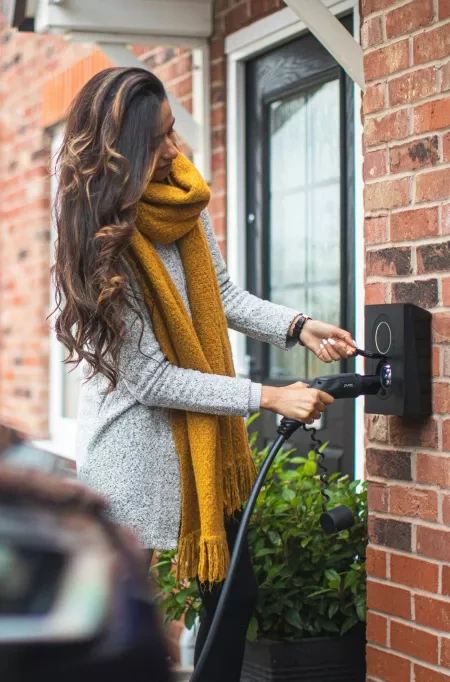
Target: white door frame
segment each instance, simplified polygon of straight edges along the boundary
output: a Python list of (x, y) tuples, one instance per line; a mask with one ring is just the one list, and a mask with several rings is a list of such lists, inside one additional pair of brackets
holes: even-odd
[[(245, 150), (245, 61), (307, 31), (307, 27), (290, 8), (285, 8), (228, 36), (225, 42), (225, 51), (227, 55), (227, 267), (232, 280), (241, 287), (246, 288), (246, 241), (245, 186), (246, 171)], [(364, 265), (362, 149), (361, 145), (362, 127), (360, 116), (361, 90), (355, 82), (355, 114), (354, 118), (355, 134), (355, 293), (355, 335), (361, 347), (364, 343)], [(364, 476), (364, 410), (363, 401), (355, 401), (355, 478), (362, 480)], [(238, 375), (247, 377), (249, 369), (245, 336), (230, 330), (230, 336)], [(337, 16), (353, 10), (355, 18), (355, 37), (359, 42), (359, 0), (323, 0), (324, 5)], [(356, 358), (356, 371), (363, 372), (362, 358)]]

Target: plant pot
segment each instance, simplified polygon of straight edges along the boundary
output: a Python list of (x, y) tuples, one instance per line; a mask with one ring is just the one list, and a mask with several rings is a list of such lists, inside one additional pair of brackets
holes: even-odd
[(340, 637), (321, 637), (289, 641), (281, 641), (261, 640), (257, 642), (247, 642), (241, 682), (281, 681), (286, 682), (365, 682), (366, 669), (365, 656), (366, 636), (363, 628)]

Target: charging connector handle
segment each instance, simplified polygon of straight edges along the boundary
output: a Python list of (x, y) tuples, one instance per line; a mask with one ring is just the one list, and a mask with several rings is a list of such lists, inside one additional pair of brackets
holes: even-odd
[(376, 395), (382, 386), (378, 375), (369, 375), (367, 376), (354, 373), (348, 373), (319, 377), (315, 378), (309, 386), (311, 388), (317, 389), (329, 394), (336, 399), (355, 398), (364, 395)]

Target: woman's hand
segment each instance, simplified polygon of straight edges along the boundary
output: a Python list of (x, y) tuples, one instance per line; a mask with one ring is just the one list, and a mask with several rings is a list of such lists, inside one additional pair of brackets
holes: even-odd
[(288, 418), (298, 420), (304, 423), (309, 424), (318, 419), (328, 406), (334, 402), (334, 398), (328, 394), (318, 390), (309, 388), (307, 384), (301, 382), (297, 382), (293, 384), (285, 387), (262, 386), (261, 407), (269, 410)]
[(322, 361), (328, 363), (355, 355), (356, 350), (356, 346), (350, 333), (334, 325), (316, 320), (307, 320), (300, 335), (300, 341)]

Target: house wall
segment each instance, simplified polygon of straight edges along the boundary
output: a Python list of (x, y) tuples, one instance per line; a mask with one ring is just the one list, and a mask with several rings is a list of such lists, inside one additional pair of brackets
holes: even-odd
[[(412, 301), (433, 311), (434, 415), (423, 424), (376, 416), (367, 419), (367, 468), (369, 491), (371, 545), (369, 549), (368, 682), (446, 682), (450, 665), (450, 478), (448, 456), (450, 449), (449, 387), (450, 367), (450, 255), (450, 2), (446, 0), (361, 0), (361, 38), (365, 54), (365, 71), (368, 87), (363, 99), (365, 204), (366, 303)], [(37, 437), (48, 436), (48, 329), (44, 321), (49, 309), (49, 242), (50, 228), (48, 168), (51, 131), (42, 127), (42, 84), (54, 73), (61, 72), (90, 51), (49, 36), (20, 35), (0, 25), (0, 423)], [(215, 31), (211, 43), (212, 199), (210, 209), (219, 243), (225, 254), (226, 224), (226, 68), (224, 37), (285, 6), (282, 0), (216, 0)], [(192, 65), (189, 51), (160, 48), (135, 48), (136, 55), (162, 78), (168, 88), (191, 110), (192, 104)]]
[(390, 0), (361, 0), (362, 38), (367, 89), (363, 99), (365, 203), (366, 303), (411, 302), (433, 311), (433, 416), (424, 422), (377, 416), (367, 417), (367, 468), (369, 483), (370, 531), (371, 544), (368, 555), (368, 679), (390, 682), (443, 682), (450, 679), (450, 470), (449, 461), (450, 439), (450, 351), (447, 344), (450, 339), (450, 7), (449, 1), (415, 0), (409, 2)]

